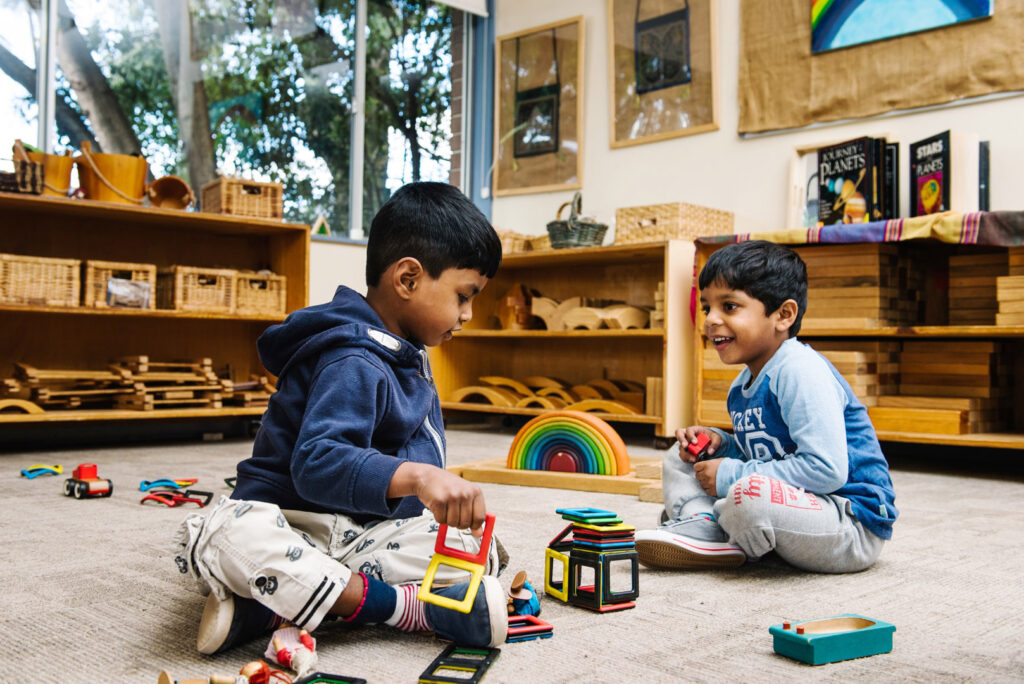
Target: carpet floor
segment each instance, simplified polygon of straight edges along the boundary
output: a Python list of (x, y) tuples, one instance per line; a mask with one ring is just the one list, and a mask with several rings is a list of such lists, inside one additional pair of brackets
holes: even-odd
[[(541, 617), (555, 626), (551, 639), (505, 644), (485, 682), (856, 681), (948, 681), (1019, 682), (1024, 680), (1024, 581), (1024, 549), (1012, 540), (1024, 540), (1024, 483), (1020, 478), (968, 475), (969, 464), (960, 470), (932, 472), (926, 467), (893, 468), (900, 519), (877, 564), (867, 572), (839, 576), (808, 574), (771, 556), (732, 570), (685, 572), (640, 570), (636, 608), (602, 615), (543, 596)], [(204, 598), (176, 572), (170, 541), (187, 509), (140, 505), (139, 481), (164, 477), (198, 477), (196, 488), (228, 493), (223, 481), (251, 448), (250, 440), (3, 454), (0, 487), (2, 606), (6, 632), (1, 682), (156, 682), (161, 669), (180, 679), (235, 673), (245, 663), (261, 656), (266, 644), (256, 642), (215, 657), (200, 656), (193, 647)], [(506, 590), (515, 571), (525, 569), (535, 586), (543, 587), (544, 548), (564, 525), (555, 508), (591, 506), (614, 511), (637, 528), (652, 527), (661, 506), (623, 495), (483, 484), (489, 510), (497, 515), (496, 532), (512, 555), (511, 566), (501, 579)], [(429, 636), (400, 633), (382, 626), (351, 630), (328, 625), (317, 631), (320, 670), (376, 682), (414, 682), (445, 645)], [(768, 628), (775, 623), (854, 613), (896, 624), (893, 652), (814, 668), (775, 654)], [(63, 476), (26, 479), (18, 471), (34, 463), (61, 463), (66, 475), (80, 462), (92, 462), (116, 487), (110, 499), (76, 500), (62, 495)], [(448, 431), (450, 463), (472, 462), (506, 455), (514, 432), (459, 429)], [(629, 444), (634, 457), (659, 455), (652, 447)]]

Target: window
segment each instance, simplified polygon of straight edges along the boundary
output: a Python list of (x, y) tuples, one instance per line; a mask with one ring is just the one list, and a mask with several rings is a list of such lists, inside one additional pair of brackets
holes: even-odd
[[(152, 178), (173, 174), (186, 179), (195, 191), (220, 175), (284, 183), (285, 220), (314, 224), (322, 216), (334, 236), (349, 236), (356, 0), (104, 0), (68, 0), (59, 3), (56, 68), (58, 152), (91, 140), (94, 150), (125, 154), (141, 153), (149, 163)], [(367, 0), (366, 100), (362, 168), (363, 227), (398, 186), (413, 180), (448, 180), (451, 161), (452, 9), (426, 0)], [(26, 0), (0, 2), (5, 21), (0, 31), (0, 87), (12, 92), (2, 113), (4, 129), (18, 131), (26, 142), (36, 142), (35, 93), (18, 74), (34, 67), (40, 22)]]

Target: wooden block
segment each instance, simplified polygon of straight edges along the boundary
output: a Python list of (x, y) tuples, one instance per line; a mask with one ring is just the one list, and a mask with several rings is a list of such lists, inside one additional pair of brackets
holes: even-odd
[(613, 476), (561, 472), (508, 469), (506, 458), (497, 458), (478, 462), (449, 467), (448, 470), (457, 474), (469, 481), (526, 486), (567, 489), (572, 490), (637, 495), (641, 487), (661, 482), (636, 477), (633, 473)]
[(663, 416), (663, 408), (664, 382), (662, 377), (651, 376), (646, 379), (645, 404), (645, 414), (655, 416)]
[(910, 432), (940, 434), (966, 434), (968, 430), (968, 417), (966, 411), (914, 408), (892, 408), (877, 406), (868, 408), (868, 414), (876, 430), (880, 432)]
[(530, 396), (535, 393), (526, 384), (510, 378), (502, 376), (482, 376), (478, 378), (480, 382), (490, 386), (503, 387), (521, 396)]
[(902, 351), (914, 353), (933, 353), (941, 351), (955, 357), (964, 353), (974, 354), (981, 353), (992, 354), (1002, 350), (1002, 342), (980, 340), (974, 341), (956, 341), (943, 339), (930, 341), (904, 341)]
[(993, 274), (994, 275), (969, 277), (951, 277), (949, 281), (950, 293), (961, 287), (978, 288), (976, 287), (995, 288), (997, 275)]
[(580, 401), (566, 406), (564, 410), (605, 413), (623, 415), (630, 415), (637, 414), (640, 412), (634, 407), (619, 401), (600, 399), (584, 399)]
[(998, 305), (998, 314), (1024, 314), (1024, 299), (1019, 299), (1021, 300), (1000, 301)]
[(541, 388), (566, 388), (572, 385), (571, 383), (560, 378), (547, 376), (529, 376), (522, 379), (523, 384), (535, 390)]
[(947, 386), (964, 387), (982, 387), (990, 385), (994, 376), (988, 373), (977, 375), (961, 375), (930, 373), (919, 373), (901, 372), (900, 377), (901, 384), (939, 384)]
[(949, 311), (964, 310), (970, 311), (977, 310), (997, 310), (998, 304), (994, 290), (990, 296), (983, 297), (967, 298), (951, 297), (948, 301)]
[(601, 315), (607, 327), (611, 329), (641, 329), (647, 327), (649, 319), (649, 315), (648, 311), (639, 307), (624, 305), (615, 305), (603, 308)]
[(641, 486), (638, 491), (638, 499), (643, 502), (659, 503), (663, 503), (664, 499), (663, 500), (662, 486), (660, 482), (657, 484), (653, 484)]
[(637, 477), (642, 478), (656, 480), (660, 480), (662, 476), (662, 465), (660, 461), (652, 460), (653, 461), (633, 464), (633, 471)]
[(913, 408), (959, 410), (993, 409), (998, 403), (991, 399), (959, 397), (909, 396), (894, 395), (879, 397), (878, 405), (883, 407), (898, 408)]
[(889, 243), (841, 243), (837, 244), (821, 244), (814, 246), (793, 247), (793, 251), (797, 252), (803, 259), (817, 255), (824, 256), (837, 256), (875, 254), (892, 255), (898, 255), (898, 249), (896, 245)]
[(827, 299), (844, 299), (848, 298), (872, 300), (876, 301), (893, 299), (900, 296), (900, 290), (896, 288), (884, 288), (872, 286), (864, 287), (826, 288), (819, 288), (808, 292), (809, 302), (812, 298)]
[(985, 266), (989, 266), (1005, 264), (1009, 262), (1009, 254), (1005, 251), (1001, 250), (996, 252), (950, 255), (949, 260), (949, 265), (951, 269), (955, 267)]
[(726, 406), (726, 401), (703, 400), (700, 405), (702, 421), (708, 424), (724, 424), (731, 425), (731, 419)]
[(864, 274), (860, 275), (854, 275), (834, 277), (820, 277), (808, 278), (808, 285), (810, 289), (837, 287), (857, 287), (861, 286), (890, 287), (895, 285), (894, 279), (885, 274), (881, 275), (877, 274)]
[(449, 401), (456, 402), (470, 402), (487, 403), (497, 406), (511, 407), (523, 397), (503, 387), (478, 385), (458, 388), (452, 392)]
[(900, 365), (923, 364), (955, 364), (959, 363), (975, 365), (990, 364), (994, 355), (986, 353), (967, 353), (953, 354), (936, 350), (930, 353), (914, 352), (902, 352), (899, 357)]
[(951, 359), (944, 363), (925, 363), (901, 359), (899, 366), (901, 373), (905, 375), (920, 374), (953, 375), (964, 375), (979, 376), (985, 378), (989, 377), (993, 367), (990, 359), (978, 364), (962, 363), (957, 363)]
[(997, 313), (995, 317), (995, 324), (1003, 326), (1020, 326), (1024, 325), (1024, 313)]
[(888, 322), (875, 317), (855, 318), (813, 318), (805, 316), (802, 322), (802, 328), (823, 330), (836, 329), (856, 329), (886, 327)]
[(901, 382), (899, 386), (899, 394), (904, 395), (917, 395), (941, 397), (969, 397), (992, 398), (1004, 396), (1005, 392), (1002, 388), (975, 386), (961, 386), (914, 384), (909, 384)]
[(564, 329), (571, 330), (582, 329), (595, 330), (601, 328), (604, 324), (604, 320), (601, 314), (601, 310), (593, 307), (577, 307), (567, 311), (562, 318)]

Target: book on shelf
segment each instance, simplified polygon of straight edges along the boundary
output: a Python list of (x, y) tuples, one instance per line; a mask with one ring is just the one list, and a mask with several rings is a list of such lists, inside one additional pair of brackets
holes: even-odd
[(819, 223), (826, 225), (840, 223), (857, 223), (870, 221), (876, 209), (877, 185), (876, 142), (871, 138), (866, 136), (818, 148), (819, 212)]
[(899, 142), (889, 142), (886, 138), (865, 136), (833, 145), (824, 146), (818, 149), (819, 209), (819, 224), (852, 223), (885, 220), (899, 217)]
[(988, 205), (988, 145), (979, 141), (977, 134), (948, 130), (910, 144), (909, 149), (909, 195), (911, 216), (919, 216), (946, 211), (973, 212), (981, 210)]

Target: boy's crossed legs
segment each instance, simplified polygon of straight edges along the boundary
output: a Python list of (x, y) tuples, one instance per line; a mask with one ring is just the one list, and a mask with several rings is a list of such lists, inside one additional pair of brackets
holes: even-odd
[(731, 567), (742, 564), (746, 558), (756, 559), (773, 550), (791, 564), (807, 570), (838, 573), (859, 571), (871, 566), (880, 552), (883, 541), (869, 532), (854, 518), (848, 500), (834, 495), (816, 495), (767, 477), (752, 475), (733, 484), (725, 498), (718, 500), (703, 491), (693, 472), (693, 465), (679, 458), (677, 449), (670, 449), (663, 462), (664, 524), (657, 529), (637, 532), (636, 539), (638, 554), (645, 565), (676, 568)]
[[(439, 527), (430, 514), (410, 519), (385, 521), (364, 528), (345, 516), (281, 510), (276, 506), (260, 502), (222, 499), (210, 513), (190, 516), (183, 524), (179, 540), (182, 549), (176, 560), (181, 573), (191, 572), (210, 593), (201, 622), (198, 646), (201, 652), (218, 652), (265, 631), (283, 619), (312, 631), (331, 613), (356, 624), (386, 623), (407, 631), (430, 630), (473, 646), (503, 641), (507, 623), (503, 593), (495, 577), (499, 569), (498, 542), (492, 546), (482, 587), (468, 616), (417, 601), (416, 592), (431, 558)], [(467, 532), (449, 529), (447, 545), (475, 553), (480, 541)], [(443, 564), (438, 569), (435, 584), (452, 583), (465, 575)], [(465, 595), (465, 584), (433, 590), (459, 600)]]

